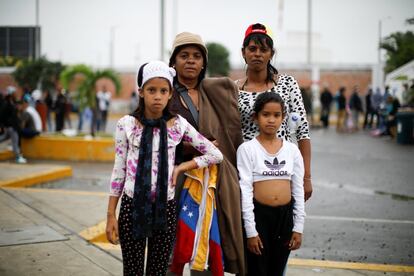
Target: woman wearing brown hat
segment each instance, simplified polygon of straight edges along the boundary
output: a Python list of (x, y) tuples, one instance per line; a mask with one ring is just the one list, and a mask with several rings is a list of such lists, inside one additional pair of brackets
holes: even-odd
[[(173, 43), (173, 50), (168, 64), (176, 69), (177, 74), (174, 80), (174, 91), (170, 106), (171, 110), (187, 119), (201, 134), (213, 141), (224, 155), (224, 160), (219, 166), (217, 177), (215, 195), (222, 252), (224, 256), (224, 268), (226, 272), (244, 275), (244, 251), (241, 218), (240, 191), (236, 166), (236, 151), (242, 140), (240, 117), (237, 103), (238, 91), (233, 81), (228, 78), (205, 78), (207, 66), (207, 48), (199, 35), (184, 32), (177, 35)], [(176, 157), (177, 163), (191, 159), (195, 153), (184, 142), (182, 146), (181, 156)]]

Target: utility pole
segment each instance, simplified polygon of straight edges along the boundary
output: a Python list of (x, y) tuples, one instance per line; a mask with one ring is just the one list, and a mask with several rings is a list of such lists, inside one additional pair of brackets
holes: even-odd
[(164, 40), (164, 34), (165, 30), (164, 27), (165, 13), (164, 4), (164, 0), (161, 0), (160, 5), (160, 43), (160, 60), (163, 61), (164, 61)]
[(36, 0), (35, 6), (36, 4), (35, 11), (35, 49), (35, 53), (34, 58), (36, 59), (40, 58), (40, 52), (41, 54), (40, 47), (40, 34), (39, 15), (39, 0)]
[(112, 70), (113, 69), (114, 63), (114, 41), (115, 33), (114, 35), (115, 30), (115, 26), (111, 26), (110, 29), (110, 33), (109, 50), (109, 66)]
[(312, 58), (311, 54), (312, 44), (312, 23), (312, 0), (308, 0), (308, 18), (307, 41), (307, 63), (310, 67), (311, 66)]
[(382, 21), (385, 20), (390, 19), (390, 17), (388, 15), (387, 17), (380, 19), (378, 23), (378, 36), (379, 34), (378, 41), (378, 67), (377, 78), (378, 78), (377, 82), (378, 86), (380, 88), (381, 94), (384, 90), (384, 81), (382, 60), (381, 53), (381, 44), (380, 46), (382, 39)]

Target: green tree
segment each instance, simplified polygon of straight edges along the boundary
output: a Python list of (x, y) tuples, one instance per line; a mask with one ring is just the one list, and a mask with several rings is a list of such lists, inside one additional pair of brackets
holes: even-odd
[(222, 45), (218, 43), (210, 42), (212, 43), (207, 43), (206, 46), (208, 50), (208, 72), (210, 76), (228, 76), (229, 74), (230, 69), (229, 56), (229, 51)]
[(65, 67), (62, 63), (58, 62), (52, 62), (48, 61), (44, 56), (36, 60), (26, 60), (22, 62), (12, 74), (13, 77), (18, 84), (20, 86), (31, 91), (41, 86), (42, 89), (53, 89), (58, 81), (60, 74), (64, 69)]
[[(380, 47), (386, 51), (386, 56), (387, 56), (385, 68), (385, 72), (389, 73), (390, 72), (407, 63), (414, 59), (414, 34), (411, 30), (404, 33), (400, 32), (396, 32), (391, 34), (382, 41), (381, 40)], [(407, 24), (414, 24), (414, 18), (406, 20)]]
[(80, 64), (69, 67), (63, 71), (60, 75), (60, 81), (63, 87), (67, 90), (69, 90), (70, 85), (76, 76), (81, 76), (82, 79), (79, 85), (76, 89), (78, 91), (77, 95), (77, 99), (80, 109), (82, 110), (87, 107), (94, 108), (96, 103), (95, 99), (96, 91), (96, 82), (103, 78), (110, 79), (113, 83), (115, 87), (115, 93), (119, 95), (121, 88), (121, 82), (119, 77), (117, 73), (109, 69), (93, 71), (91, 68), (85, 65)]
[(62, 87), (69, 91), (71, 84), (78, 75), (80, 78), (80, 83), (77, 83), (75, 100), (80, 112), (87, 107), (91, 108), (93, 112), (91, 127), (91, 135), (95, 137), (96, 103), (96, 85), (97, 81), (104, 78), (112, 81), (115, 87), (115, 93), (119, 95), (121, 88), (121, 84), (120, 79), (117, 73), (109, 69), (93, 71), (91, 68), (85, 65), (80, 64), (69, 67), (61, 73), (60, 80)]

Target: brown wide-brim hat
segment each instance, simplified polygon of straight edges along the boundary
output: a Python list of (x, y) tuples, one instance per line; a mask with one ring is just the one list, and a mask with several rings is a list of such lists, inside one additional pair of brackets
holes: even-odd
[(170, 56), (174, 56), (176, 53), (176, 51), (179, 47), (187, 45), (194, 45), (199, 46), (199, 47), (203, 52), (205, 56), (207, 62), (208, 55), (208, 51), (202, 39), (199, 35), (188, 32), (184, 32), (177, 34), (174, 40), (172, 47), (172, 55)]

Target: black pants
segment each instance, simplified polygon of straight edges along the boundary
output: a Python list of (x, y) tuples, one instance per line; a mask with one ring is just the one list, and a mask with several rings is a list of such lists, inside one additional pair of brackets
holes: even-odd
[(250, 252), (247, 248), (247, 257), (248, 275), (263, 276), (282, 276), (290, 253), (289, 247), (288, 245), (292, 235), (293, 223), (293, 213), (292, 209), (294, 200), (292, 197), (292, 201), (287, 205), (275, 207), (264, 205), (254, 200), (254, 210), (256, 226), (260, 238), (263, 244), (262, 255), (257, 255)]
[(155, 276), (167, 274), (168, 263), (175, 237), (176, 223), (177, 219), (176, 214), (176, 205), (175, 200), (168, 201), (167, 208), (167, 221), (168, 227), (166, 232), (161, 231), (155, 232), (151, 238), (135, 239), (132, 232), (132, 208), (133, 204), (132, 199), (124, 194), (122, 197), (119, 219), (119, 235), (123, 260), (123, 274), (129, 276), (136, 275), (140, 276), (144, 275), (145, 248), (148, 240), (148, 248), (145, 275), (150, 275)]
[(322, 106), (321, 115), (320, 121), (323, 123), (323, 127), (327, 128), (329, 125), (330, 108), (328, 105), (328, 107), (324, 106)]

